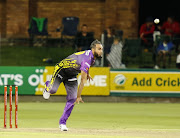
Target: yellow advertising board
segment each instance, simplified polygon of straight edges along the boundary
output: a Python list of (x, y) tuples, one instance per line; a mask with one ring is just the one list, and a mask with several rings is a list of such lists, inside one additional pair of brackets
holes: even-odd
[[(90, 74), (93, 79), (93, 81), (87, 81), (82, 92), (82, 95), (109, 95), (110, 91), (109, 80), (110, 76), (109, 78), (110, 69), (106, 67), (91, 67), (89, 71)], [(53, 75), (54, 67), (46, 67), (45, 70), (46, 70), (43, 74), (41, 79), (42, 79), (43, 82), (47, 82), (46, 81), (51, 79), (51, 78), (52, 73)], [(57, 91), (54, 95), (66, 95), (66, 91), (63, 83), (61, 83)], [(44, 86), (41, 82), (38, 86), (38, 88), (35, 94), (38, 95), (42, 95), (44, 87)], [(81, 77), (80, 73), (77, 77), (78, 81), (78, 85), (79, 85)]]
[(179, 93), (180, 91), (180, 72), (172, 72), (154, 71), (111, 71), (110, 74), (110, 92), (148, 92), (169, 93)]

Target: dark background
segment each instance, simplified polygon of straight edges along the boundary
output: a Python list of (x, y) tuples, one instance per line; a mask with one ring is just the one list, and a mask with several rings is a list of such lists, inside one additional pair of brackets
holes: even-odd
[(169, 16), (174, 16), (177, 21), (180, 21), (180, 5), (179, 3), (180, 1), (176, 0), (167, 0), (169, 1), (163, 0), (139, 0), (139, 27), (145, 22), (146, 18), (146, 17), (151, 16), (155, 19), (155, 18), (159, 18), (160, 20), (160, 26), (165, 20), (166, 22), (167, 16), (171, 15)]

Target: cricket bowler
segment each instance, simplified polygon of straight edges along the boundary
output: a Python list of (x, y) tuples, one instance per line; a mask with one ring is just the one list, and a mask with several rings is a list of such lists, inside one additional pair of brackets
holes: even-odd
[[(59, 121), (59, 127), (61, 131), (68, 131), (68, 129), (66, 126), (66, 122), (70, 115), (72, 111), (75, 104), (80, 102), (84, 103), (81, 97), (81, 93), (85, 84), (86, 80), (92, 80), (91, 75), (90, 77), (89, 70), (90, 66), (92, 66), (97, 58), (101, 58), (103, 53), (103, 47), (100, 41), (96, 40), (94, 40), (91, 44), (90, 46), (91, 50), (87, 50), (75, 53), (69, 56), (58, 63), (57, 63), (55, 67), (54, 72), (50, 81), (46, 81), (45, 86), (45, 88), (43, 92), (43, 96), (45, 99), (49, 99), (50, 95), (56, 93), (61, 82), (63, 82), (64, 85), (67, 93), (67, 98), (66, 96), (67, 101), (65, 106), (64, 111)], [(77, 77), (78, 73), (81, 73), (81, 81), (78, 89), (78, 86)]]

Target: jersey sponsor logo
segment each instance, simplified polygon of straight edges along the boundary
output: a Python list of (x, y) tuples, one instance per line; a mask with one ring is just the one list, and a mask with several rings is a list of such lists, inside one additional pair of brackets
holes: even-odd
[(83, 68), (84, 71), (87, 71), (89, 69), (87, 68)]

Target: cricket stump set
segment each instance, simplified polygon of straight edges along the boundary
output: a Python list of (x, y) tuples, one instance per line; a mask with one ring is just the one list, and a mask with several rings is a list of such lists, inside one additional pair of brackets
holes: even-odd
[(15, 128), (18, 128), (18, 86), (14, 85), (5, 85), (4, 88), (4, 128), (8, 127), (7, 126), (7, 101), (8, 89), (9, 87), (9, 124), (11, 129), (12, 127), (12, 101), (13, 93), (12, 95), (13, 91), (13, 87), (15, 91)]

